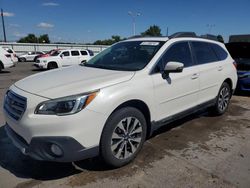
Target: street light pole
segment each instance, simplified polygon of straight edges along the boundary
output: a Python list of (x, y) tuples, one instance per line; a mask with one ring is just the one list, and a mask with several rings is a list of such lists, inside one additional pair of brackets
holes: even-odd
[(5, 26), (4, 22), (4, 18), (3, 9), (1, 9), (2, 25), (3, 27), (4, 41), (5, 42), (7, 42), (6, 37)]
[(208, 30), (208, 34), (211, 34), (212, 32), (212, 27), (215, 27), (215, 24), (207, 24)]
[(136, 17), (141, 15), (142, 14), (138, 12), (134, 13), (130, 11), (129, 10), (128, 15), (130, 15), (131, 16), (133, 25), (133, 36), (137, 35), (136, 34)]

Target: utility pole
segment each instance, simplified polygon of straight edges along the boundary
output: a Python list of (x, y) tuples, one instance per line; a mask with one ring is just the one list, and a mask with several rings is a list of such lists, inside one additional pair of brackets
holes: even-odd
[(169, 34), (169, 27), (167, 27), (166, 37), (167, 36), (168, 38)]
[(136, 18), (137, 16), (141, 16), (141, 13), (138, 12), (134, 13), (130, 11), (129, 10), (128, 15), (130, 15), (132, 17), (133, 27), (133, 36), (137, 35), (136, 34)]
[(2, 25), (3, 27), (4, 41), (5, 42), (7, 42), (6, 37), (5, 27), (4, 20), (3, 9), (1, 9)]

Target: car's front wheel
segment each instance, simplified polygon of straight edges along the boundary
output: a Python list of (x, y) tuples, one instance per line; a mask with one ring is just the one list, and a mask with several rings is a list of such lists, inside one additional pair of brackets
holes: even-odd
[(119, 167), (124, 165), (132, 161), (136, 156), (141, 149), (145, 140), (146, 136), (147, 127), (145, 118), (143, 114), (137, 109), (132, 107), (126, 107), (118, 110), (113, 113), (109, 118), (104, 128), (101, 139), (101, 154), (105, 162), (110, 165), (115, 167)]
[(228, 83), (224, 82), (221, 87), (219, 91), (218, 96), (217, 96), (215, 105), (212, 112), (217, 115), (222, 115), (226, 110), (228, 108), (231, 97), (232, 94), (231, 89)]

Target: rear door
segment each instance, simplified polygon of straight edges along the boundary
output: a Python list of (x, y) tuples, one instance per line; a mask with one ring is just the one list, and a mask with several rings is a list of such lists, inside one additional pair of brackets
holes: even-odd
[[(163, 120), (168, 117), (184, 111), (189, 109), (197, 105), (198, 103), (199, 80), (198, 69), (194, 64), (190, 49), (189, 43), (185, 41), (186, 42), (176, 42), (170, 46), (159, 60), (155, 68), (155, 72), (151, 75), (153, 80), (154, 85), (155, 99), (157, 105), (158, 113), (158, 120)], [(184, 64), (183, 72), (179, 73), (170, 73), (168, 79), (163, 79), (161, 73), (166, 64), (171, 61), (179, 62)]]
[(72, 50), (71, 53), (71, 62), (70, 63), (71, 65), (76, 64), (80, 64), (81, 62), (81, 58), (79, 50)]
[(223, 77), (223, 62), (219, 60), (215, 51), (212, 46), (213, 43), (211, 43), (200, 41), (193, 41), (191, 42), (192, 46), (192, 50), (194, 54), (199, 72), (200, 81), (199, 86), (200, 89), (198, 99), (199, 97), (199, 104), (215, 99), (218, 93), (221, 86), (222, 81)]

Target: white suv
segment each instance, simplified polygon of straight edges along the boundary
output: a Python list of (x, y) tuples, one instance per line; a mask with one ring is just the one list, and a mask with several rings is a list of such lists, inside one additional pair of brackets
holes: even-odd
[(6, 120), (6, 129), (7, 133), (17, 147), (25, 154), (39, 160), (56, 161), (61, 162), (74, 161), (95, 156), (101, 155), (105, 162), (116, 167), (122, 166), (133, 160), (141, 149), (145, 140), (156, 129), (188, 114), (193, 113), (202, 108), (208, 108), (214, 113), (219, 115), (224, 113), (228, 106), (232, 94), (236, 86), (237, 76), (233, 60), (222, 43), (196, 37), (183, 37), (183, 35), (173, 37), (137, 38), (120, 42), (103, 51), (84, 64), (63, 69), (40, 73), (19, 81), (10, 87), (5, 96), (4, 109)]
[(0, 71), (1, 73), (2, 69), (7, 69), (5, 68), (13, 67), (14, 65), (14, 64), (11, 58), (11, 54), (4, 49), (5, 48), (0, 47)]
[(93, 56), (94, 56), (93, 52), (90, 50), (85, 50), (71, 49), (69, 50), (61, 50), (57, 51), (49, 56), (45, 57), (38, 58), (35, 63), (34, 65), (38, 68), (43, 69), (51, 69), (68, 66), (83, 63), (87, 61)]

